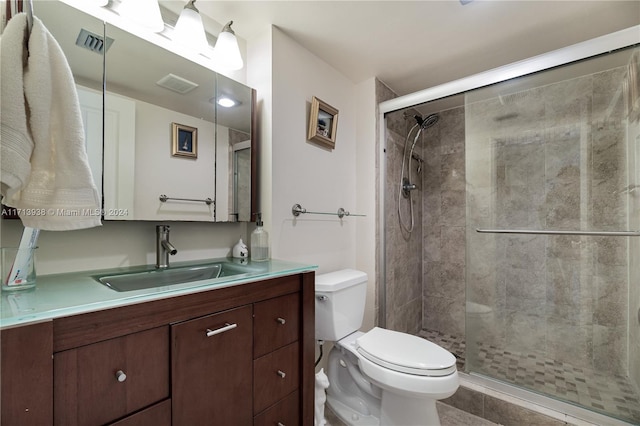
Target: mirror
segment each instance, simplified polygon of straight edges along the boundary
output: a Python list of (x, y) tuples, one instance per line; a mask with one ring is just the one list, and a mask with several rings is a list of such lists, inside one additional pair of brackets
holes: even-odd
[[(107, 23), (106, 82), (104, 164), (104, 196), (106, 219), (120, 220), (245, 221), (251, 220), (252, 119), (253, 107), (252, 89)], [(221, 107), (216, 101), (223, 96), (236, 102), (233, 106)]]
[[(104, 199), (104, 220), (204, 221), (213, 222), (249, 221), (256, 207), (255, 178), (256, 151), (255, 122), (255, 91), (246, 86), (87, 14), (59, 1), (37, 2), (34, 10), (62, 47), (76, 80), (87, 137), (87, 148), (95, 181)], [(235, 106), (224, 108), (215, 102), (222, 95), (237, 101)], [(103, 121), (103, 54), (105, 74), (104, 115)]]

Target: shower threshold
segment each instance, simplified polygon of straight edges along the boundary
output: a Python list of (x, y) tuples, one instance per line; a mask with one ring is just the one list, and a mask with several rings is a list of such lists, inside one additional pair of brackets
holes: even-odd
[[(589, 411), (614, 417), (632, 424), (640, 424), (640, 396), (628, 378), (621, 376), (608, 375), (575, 367), (569, 364), (549, 359), (537, 354), (523, 354), (487, 345), (479, 348), (479, 361), (483, 364), (478, 376), (474, 374), (465, 374), (466, 378), (486, 377), (487, 382), (504, 383), (515, 389), (526, 388), (525, 392), (535, 395), (539, 393), (567, 402), (572, 407), (584, 407)], [(465, 342), (463, 338), (429, 330), (422, 330), (419, 335), (443, 347), (453, 353), (456, 357), (459, 371), (465, 371)]]

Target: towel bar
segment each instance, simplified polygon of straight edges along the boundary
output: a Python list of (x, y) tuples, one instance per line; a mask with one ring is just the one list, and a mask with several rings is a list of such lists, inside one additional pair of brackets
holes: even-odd
[(167, 197), (167, 196), (163, 194), (159, 196), (159, 200), (164, 203), (165, 202), (169, 200), (183, 201), (202, 202), (207, 203), (205, 204), (210, 205), (214, 203), (214, 202), (211, 198), (201, 199), (178, 198), (172, 197)]
[(301, 214), (309, 214), (332, 215), (336, 215), (341, 219), (345, 216), (353, 216), (366, 217), (366, 215), (358, 214), (353, 214), (346, 210), (341, 207), (338, 209), (337, 213), (323, 212), (316, 212), (308, 211), (299, 204), (294, 204), (292, 208), (292, 212), (293, 216), (297, 217)]

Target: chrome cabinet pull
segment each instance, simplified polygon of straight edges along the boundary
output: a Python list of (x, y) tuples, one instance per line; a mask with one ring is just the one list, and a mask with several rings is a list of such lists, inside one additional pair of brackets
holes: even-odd
[(206, 336), (209, 337), (231, 330), (237, 327), (236, 323), (231, 324), (229, 323), (225, 323), (225, 326), (219, 328), (214, 330), (208, 329), (206, 331)]
[(279, 323), (283, 325), (287, 322), (286, 321), (284, 318), (279, 317), (275, 320)]
[(286, 373), (280, 370), (278, 370), (277, 373), (277, 375), (284, 379), (286, 375)]
[(121, 383), (125, 381), (127, 377), (123, 370), (118, 370), (115, 374), (115, 376), (118, 382), (122, 382)]
[(283, 423), (279, 422), (278, 421), (277, 426), (285, 426)]

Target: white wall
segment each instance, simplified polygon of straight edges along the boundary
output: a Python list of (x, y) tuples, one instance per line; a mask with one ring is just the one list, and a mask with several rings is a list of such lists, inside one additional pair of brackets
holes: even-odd
[[(248, 84), (257, 89), (260, 123), (261, 208), (264, 214), (265, 226), (270, 233), (273, 257), (319, 265), (318, 274), (342, 268), (357, 268), (369, 274), (369, 289), (363, 329), (370, 329), (375, 324), (376, 195), (375, 82), (373, 78), (357, 85), (274, 27), (271, 31), (248, 43)], [(307, 134), (310, 103), (314, 95), (339, 110), (336, 148), (331, 150), (307, 141)], [(340, 221), (337, 217), (306, 214), (294, 219), (290, 210), (295, 202), (311, 211), (336, 212), (340, 206), (353, 213), (365, 214), (367, 217), (348, 217)]]
[(358, 212), (366, 212), (366, 217), (357, 219), (356, 236), (356, 268), (368, 274), (367, 304), (362, 329), (367, 330), (376, 325), (377, 311), (377, 275), (376, 262), (378, 250), (377, 223), (378, 210), (377, 179), (378, 162), (377, 157), (378, 147), (376, 134), (377, 111), (375, 87), (376, 82), (375, 77), (360, 83), (356, 86), (357, 118), (356, 124), (357, 134), (356, 165), (356, 206)]
[[(344, 76), (274, 27), (272, 34), (273, 57), (272, 98), (273, 117), (272, 128), (272, 219), (270, 231), (273, 257), (317, 264), (319, 273), (355, 266), (356, 228), (359, 218), (352, 217), (341, 220), (336, 216), (315, 215), (307, 214), (294, 219), (290, 209), (297, 202), (310, 211), (337, 212), (339, 206), (356, 213), (356, 116), (355, 85)], [(339, 110), (335, 149), (329, 149), (310, 142), (306, 138), (310, 105), (313, 95)]]
[[(178, 201), (161, 202), (158, 197), (162, 194), (172, 198), (204, 199), (209, 198), (217, 200), (215, 192), (215, 144), (216, 138), (215, 125), (211, 122), (144, 102), (136, 101), (135, 172), (134, 194), (135, 198), (134, 218), (145, 220), (174, 220), (180, 218), (204, 221), (213, 219), (214, 206), (201, 203)], [(180, 157), (172, 156), (172, 126), (174, 122), (183, 125), (197, 128), (197, 158)], [(224, 145), (226, 154), (228, 143), (228, 128), (219, 126), (217, 137), (224, 140), (218, 142)], [(226, 220), (227, 202), (226, 190), (221, 199), (225, 213), (222, 220)], [(222, 167), (228, 167), (226, 160)]]
[(247, 84), (256, 89), (257, 96), (258, 130), (258, 147), (257, 154), (259, 159), (258, 170), (259, 179), (258, 204), (260, 211), (265, 213), (263, 217), (265, 229), (271, 230), (273, 221), (271, 217), (273, 184), (272, 173), (272, 123), (273, 113), (272, 100), (273, 96), (272, 85), (272, 50), (271, 30), (248, 43), (247, 66)]

